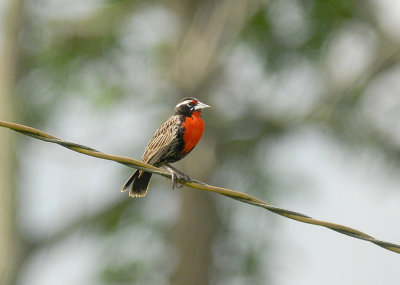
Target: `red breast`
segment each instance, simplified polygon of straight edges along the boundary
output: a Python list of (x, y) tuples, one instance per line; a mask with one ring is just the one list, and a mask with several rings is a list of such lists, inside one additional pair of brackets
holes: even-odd
[(183, 140), (185, 145), (183, 150), (182, 151), (183, 153), (187, 153), (189, 152), (194, 148), (201, 138), (203, 133), (204, 127), (204, 122), (201, 117), (200, 115), (200, 111), (196, 111), (190, 116), (186, 117), (185, 121), (182, 123), (182, 127), (184, 131), (183, 134)]

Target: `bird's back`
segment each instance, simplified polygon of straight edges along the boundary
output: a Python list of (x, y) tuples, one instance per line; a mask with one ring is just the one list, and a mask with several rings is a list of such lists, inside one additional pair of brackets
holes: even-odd
[(174, 115), (167, 119), (157, 130), (148, 144), (145, 153), (143, 154), (142, 161), (149, 164), (157, 166), (161, 165), (165, 163), (171, 163), (176, 161), (182, 158), (181, 156), (179, 159), (179, 153), (181, 152), (181, 148), (183, 148), (183, 137), (182, 130), (180, 126), (181, 124), (182, 116), (178, 115)]

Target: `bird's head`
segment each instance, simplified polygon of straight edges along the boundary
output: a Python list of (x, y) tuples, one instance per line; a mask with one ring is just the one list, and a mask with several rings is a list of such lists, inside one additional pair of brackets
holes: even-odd
[(191, 116), (194, 112), (199, 111), (203, 110), (201, 109), (211, 107), (201, 102), (197, 99), (192, 97), (187, 97), (185, 98), (184, 98), (177, 104), (175, 108), (174, 115), (180, 115)]

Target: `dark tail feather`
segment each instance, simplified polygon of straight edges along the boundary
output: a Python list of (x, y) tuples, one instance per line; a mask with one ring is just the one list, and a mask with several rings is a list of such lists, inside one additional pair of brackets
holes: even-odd
[(127, 181), (123, 187), (121, 191), (124, 191), (130, 188), (129, 195), (131, 197), (142, 197), (146, 195), (150, 181), (152, 174), (152, 173), (140, 171), (141, 170), (137, 170)]
[(129, 188), (130, 188), (130, 186), (135, 178), (138, 176), (139, 172), (139, 170), (135, 171), (132, 175), (126, 182), (121, 190), (121, 192), (123, 192)]

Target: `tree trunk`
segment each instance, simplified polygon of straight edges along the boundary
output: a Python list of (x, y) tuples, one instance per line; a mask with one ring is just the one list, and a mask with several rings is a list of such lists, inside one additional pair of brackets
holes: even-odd
[[(251, 13), (251, 8), (259, 1), (234, 1), (224, 0), (218, 1), (209, 0), (205, 1), (179, 1), (175, 6), (183, 24), (184, 30), (173, 61), (174, 65), (171, 71), (171, 80), (180, 90), (182, 96), (194, 96), (207, 103), (207, 87), (210, 83), (212, 76), (218, 69), (219, 56), (226, 45), (230, 44), (242, 26), (245, 20)], [(177, 238), (176, 238), (179, 260), (177, 268), (171, 278), (171, 284), (177, 285), (196, 284), (206, 285), (210, 283), (210, 276), (214, 271), (213, 255), (212, 248), (218, 232), (218, 217), (214, 200), (214, 195), (207, 193), (184, 189), (181, 209), (176, 229)], [(214, 144), (203, 137), (198, 147), (182, 162), (188, 166), (182, 168), (190, 175), (207, 182), (215, 170)], [(206, 117), (209, 110), (206, 110), (202, 116)], [(207, 134), (207, 125), (205, 131)]]
[[(16, 229), (15, 216), (15, 173), (16, 167), (15, 144), (15, 133), (7, 129), (1, 128), (0, 133), (0, 215), (0, 284), (12, 284), (15, 278), (17, 259), (17, 251), (18, 237)], [(15, 121), (16, 116), (15, 97), (16, 67), (17, 49), (17, 38), (22, 9), (22, 0), (10, 0), (8, 10), (5, 14), (2, 46), (0, 50), (0, 116), (2, 120)]]

